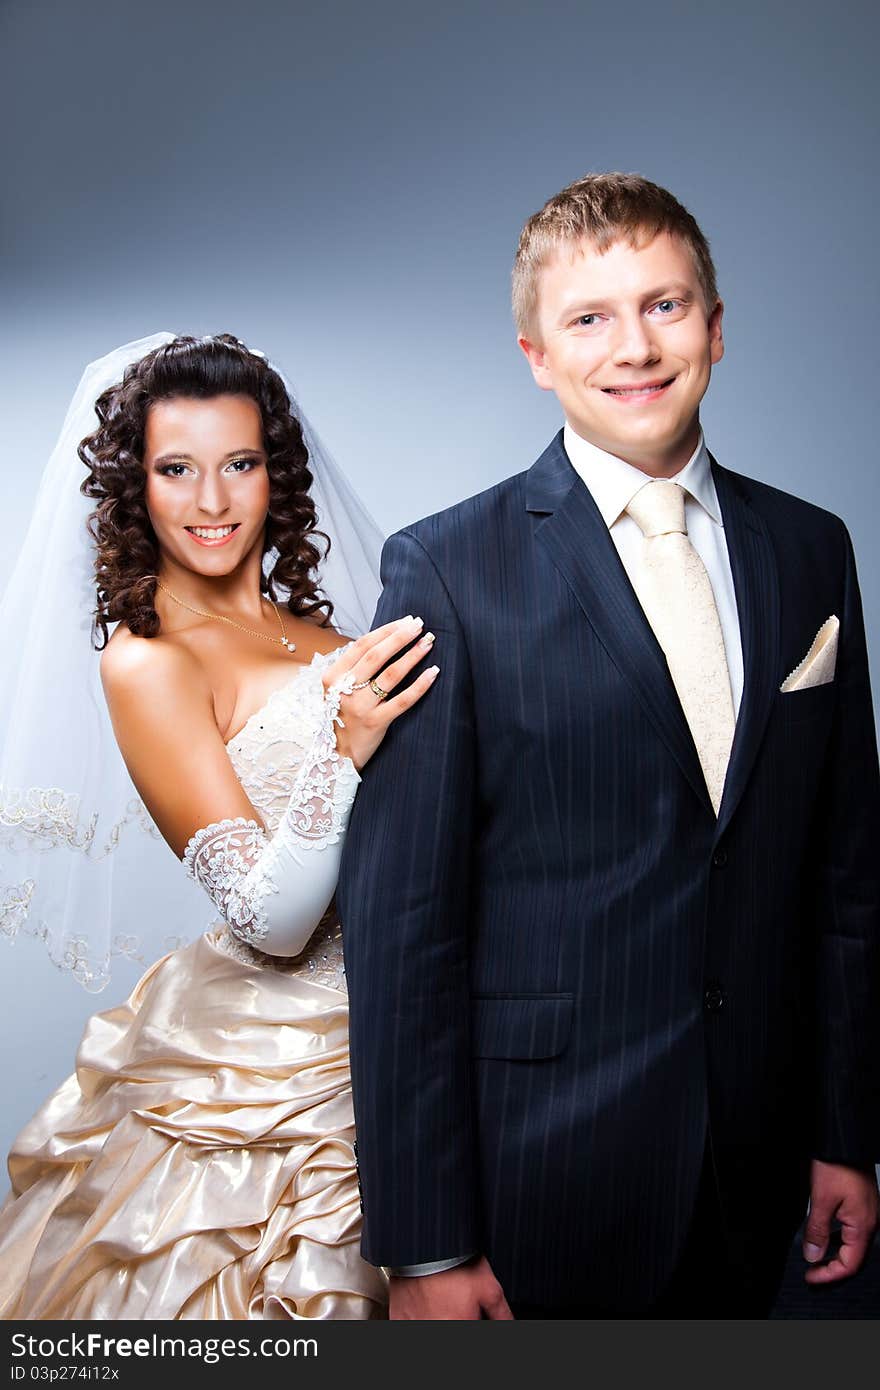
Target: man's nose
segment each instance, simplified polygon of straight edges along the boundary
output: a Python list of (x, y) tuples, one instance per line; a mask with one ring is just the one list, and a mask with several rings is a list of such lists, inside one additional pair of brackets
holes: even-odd
[(660, 353), (649, 326), (640, 313), (629, 316), (623, 316), (617, 321), (612, 351), (612, 358), (616, 365), (645, 365), (659, 359)]
[(205, 474), (201, 480), (197, 500), (198, 507), (201, 512), (212, 517), (219, 517), (229, 508), (229, 502), (224, 480), (218, 475)]

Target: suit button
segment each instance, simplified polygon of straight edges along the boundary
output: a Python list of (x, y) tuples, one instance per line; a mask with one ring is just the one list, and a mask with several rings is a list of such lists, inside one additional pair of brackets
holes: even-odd
[(715, 850), (712, 859), (712, 863), (715, 868), (722, 868), (726, 866), (728, 861), (728, 854), (726, 848), (720, 847)]
[(724, 997), (721, 985), (715, 981), (711, 981), (707, 983), (704, 993), (704, 1004), (707, 1011), (712, 1012), (717, 1012), (722, 1008)]

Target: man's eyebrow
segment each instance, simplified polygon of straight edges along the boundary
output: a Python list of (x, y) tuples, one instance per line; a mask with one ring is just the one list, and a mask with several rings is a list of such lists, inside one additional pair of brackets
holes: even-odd
[(585, 299), (574, 300), (563, 308), (560, 315), (560, 320), (566, 320), (576, 315), (607, 308), (609, 301), (601, 299)]
[(658, 288), (647, 291), (644, 296), (644, 300), (655, 299), (662, 299), (669, 296), (673, 296), (677, 298), (692, 299), (695, 295), (692, 287), (684, 282), (671, 281), (663, 284)]

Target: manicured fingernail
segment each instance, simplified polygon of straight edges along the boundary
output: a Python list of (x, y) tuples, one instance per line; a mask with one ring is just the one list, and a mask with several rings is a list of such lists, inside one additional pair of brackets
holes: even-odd
[(429, 632), (420, 639), (420, 645), (427, 648), (431, 646), (435, 640), (435, 635), (433, 632)]
[(398, 620), (401, 625), (405, 625), (414, 621), (413, 615), (407, 615), (402, 618)]
[(814, 1262), (818, 1260), (822, 1254), (822, 1247), (809, 1243), (804, 1245), (804, 1255), (807, 1261)]
[(440, 667), (435, 665), (428, 669), (427, 674), (434, 678), (439, 673)]
[(423, 626), (423, 620), (420, 616), (416, 616), (410, 620), (414, 625), (419, 626)]

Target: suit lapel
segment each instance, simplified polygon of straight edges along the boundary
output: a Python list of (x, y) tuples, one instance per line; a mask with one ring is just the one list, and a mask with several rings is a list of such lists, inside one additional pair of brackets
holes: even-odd
[(630, 682), (646, 713), (711, 815), (711, 805), (694, 743), (663, 654), (635, 594), (604, 521), (590, 493), (568, 460), (560, 432), (529, 472), (527, 483), (527, 509), (537, 515), (536, 535), (573, 592), (602, 645), (622, 675)]
[(744, 665), (744, 689), (719, 813), (716, 838), (723, 834), (743, 794), (763, 736), (777, 684), (780, 616), (778, 577), (774, 553), (765, 522), (748, 501), (735, 475), (720, 466), (710, 453), (711, 466), (723, 519), (736, 596)]

